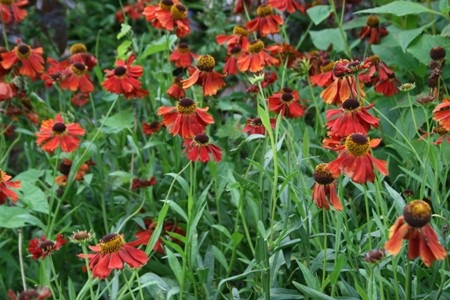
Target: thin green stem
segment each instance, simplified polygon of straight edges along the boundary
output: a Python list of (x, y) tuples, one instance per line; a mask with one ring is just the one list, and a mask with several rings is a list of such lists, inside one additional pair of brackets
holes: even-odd
[(25, 273), (24, 270), (23, 258), (22, 251), (22, 234), (23, 232), (21, 228), (20, 228), (16, 231), (18, 231), (18, 249), (19, 261), (21, 276), (22, 280), (23, 290), (27, 290)]
[(411, 264), (409, 260), (407, 260), (406, 263), (405, 282), (405, 300), (411, 300)]
[(326, 287), (325, 283), (326, 281), (326, 273), (327, 253), (327, 219), (326, 210), (324, 209), (322, 209), (322, 213), (323, 241), (323, 260), (322, 286), (321, 290), (324, 291)]

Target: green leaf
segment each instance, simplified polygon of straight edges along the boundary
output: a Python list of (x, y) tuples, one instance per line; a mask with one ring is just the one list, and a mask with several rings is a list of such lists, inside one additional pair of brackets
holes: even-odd
[(31, 210), (43, 213), (48, 214), (49, 210), (49, 206), (48, 203), (47, 198), (44, 192), (36, 186), (26, 181), (22, 181), (22, 187), (18, 190), (23, 194), (20, 198), (21, 202), (27, 205)]
[(131, 40), (124, 40), (117, 48), (117, 57), (119, 58), (123, 58), (125, 57), (127, 52), (128, 52), (129, 47), (131, 46), (132, 42)]
[(169, 265), (172, 270), (177, 280), (180, 285), (182, 281), (182, 268), (180, 263), (175, 255), (170, 249), (166, 248), (166, 252)]
[(303, 263), (297, 260), (297, 263), (305, 279), (307, 286), (315, 290), (320, 290), (320, 284), (318, 280), (312, 273), (310, 269), (306, 267)]
[(164, 51), (172, 48), (173, 45), (177, 39), (177, 36), (172, 34), (172, 35), (167, 36), (163, 36), (159, 39), (153, 42), (148, 45), (147, 46), (140, 58), (142, 59), (147, 57), (152, 54)]
[(32, 183), (36, 181), (42, 176), (43, 172), (42, 170), (34, 169), (29, 169), (29, 170), (22, 172), (12, 179), (14, 181), (18, 180), (21, 181), (27, 181)]
[(295, 281), (293, 281), (293, 284), (296, 288), (310, 296), (314, 299), (319, 300), (335, 300), (335, 298), (333, 298), (327, 295), (322, 293), (317, 290), (304, 285), (299, 283)]
[(123, 111), (116, 114), (104, 120), (104, 125), (105, 125), (102, 131), (106, 133), (117, 133), (125, 129), (131, 128), (133, 127), (134, 117), (134, 113), (130, 110), (126, 111)]
[(389, 26), (388, 31), (392, 34), (394, 38), (399, 44), (403, 51), (404, 52), (406, 52), (407, 48), (413, 40), (419, 36), (423, 31), (434, 23), (435, 22), (431, 22), (431, 23), (425, 25), (421, 27), (414, 29), (406, 30), (402, 30), (394, 26)]
[(121, 26), (121, 30), (117, 35), (117, 40), (119, 40), (130, 32), (132, 28), (131, 27), (131, 26), (125, 23), (122, 23)]
[(323, 20), (327, 19), (330, 13), (331, 13), (331, 9), (329, 5), (318, 5), (310, 8), (307, 11), (308, 16), (309, 16), (315, 25), (316, 25), (320, 24)]
[(338, 52), (343, 52), (345, 48), (345, 43), (342, 38), (340, 30), (337, 28), (332, 29), (326, 29), (318, 31), (310, 31), (311, 38), (314, 46), (320, 50), (327, 50), (331, 44), (334, 50)]
[(23, 227), (27, 224), (37, 225), (41, 228), (45, 228), (44, 224), (40, 220), (33, 216), (29, 214), (28, 210), (18, 207), (12, 207), (2, 206), (0, 209), (0, 228), (18, 228)]
[(382, 13), (391, 14), (397, 16), (414, 15), (424, 13), (437, 13), (416, 2), (406, 1), (395, 1), (379, 7), (367, 9), (355, 12), (355, 14), (361, 13), (376, 14), (384, 14)]
[(423, 34), (422, 36), (414, 41), (408, 49), (408, 52), (416, 58), (426, 66), (431, 60), (429, 53), (431, 49), (436, 46), (440, 46), (446, 48), (450, 47), (450, 39), (445, 37), (426, 34)]

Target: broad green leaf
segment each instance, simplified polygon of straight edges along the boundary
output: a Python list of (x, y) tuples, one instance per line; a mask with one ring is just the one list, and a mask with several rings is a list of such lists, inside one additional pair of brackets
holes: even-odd
[(159, 39), (153, 42), (148, 45), (147, 46), (140, 58), (142, 59), (147, 57), (148, 56), (153, 54), (156, 53), (171, 49), (173, 45), (177, 39), (177, 35), (171, 35), (167, 36), (163, 36)]
[(121, 30), (117, 35), (117, 40), (121, 39), (123, 37), (128, 34), (131, 30), (132, 29), (131, 26), (125, 23), (122, 23), (121, 26)]
[(293, 281), (293, 284), (296, 288), (305, 293), (309, 296), (316, 300), (335, 300), (335, 298), (333, 298), (321, 292), (317, 289), (314, 289), (299, 283), (295, 281)]
[(117, 48), (117, 57), (120, 58), (124, 58), (128, 50), (132, 43), (131, 40), (124, 40)]
[(27, 181), (32, 183), (36, 181), (43, 175), (43, 171), (42, 170), (34, 169), (29, 169), (19, 174), (11, 180), (13, 180), (13, 181), (17, 180), (22, 181)]
[(320, 50), (327, 50), (331, 44), (333, 46), (333, 50), (340, 52), (344, 51), (345, 47), (345, 43), (342, 38), (340, 30), (337, 27), (332, 29), (326, 29), (318, 31), (310, 31), (311, 38), (314, 46)]
[(134, 113), (130, 110), (128, 111), (123, 111), (109, 117), (105, 120), (104, 121), (104, 125), (103, 132), (108, 133), (117, 133), (123, 130), (128, 128), (132, 128), (134, 119)]
[(177, 280), (180, 285), (182, 281), (182, 268), (180, 263), (178, 259), (172, 251), (169, 250), (171, 249), (166, 248), (166, 252), (169, 265), (172, 270)]
[(437, 13), (416, 2), (408, 1), (395, 1), (379, 7), (367, 9), (355, 12), (355, 14), (361, 13), (376, 14), (384, 14), (382, 13), (391, 14), (397, 16), (414, 15), (424, 13)]
[(23, 227), (27, 224), (37, 225), (42, 228), (45, 227), (41, 221), (35, 217), (29, 214), (28, 210), (18, 207), (14, 207), (2, 206), (0, 209), (0, 228), (18, 228)]
[(309, 16), (315, 25), (319, 24), (328, 17), (331, 12), (331, 9), (329, 5), (319, 5), (309, 8), (307, 11), (308, 16)]
[(436, 36), (427, 34), (423, 34), (423, 35), (412, 43), (408, 49), (408, 52), (416, 58), (426, 66), (431, 60), (429, 53), (432, 48), (436, 46), (440, 46), (448, 49), (450, 45), (450, 38), (440, 36)]
[(407, 48), (413, 40), (419, 36), (424, 30), (433, 24), (433, 22), (420, 27), (415, 29), (405, 30), (398, 29), (398, 28), (394, 26), (389, 26), (388, 31), (392, 34), (394, 38), (399, 44), (403, 51), (404, 52), (406, 52)]
[(22, 181), (22, 187), (19, 189), (22, 195), (20, 198), (21, 203), (23, 203), (32, 210), (43, 213), (48, 214), (49, 210), (48, 200), (44, 192), (36, 186), (26, 181)]

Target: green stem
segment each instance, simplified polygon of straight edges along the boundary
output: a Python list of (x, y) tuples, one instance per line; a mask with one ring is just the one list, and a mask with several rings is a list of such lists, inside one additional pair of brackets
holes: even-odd
[(18, 247), (19, 261), (21, 276), (22, 280), (23, 290), (27, 290), (25, 274), (24, 269), (23, 259), (22, 250), (22, 233), (23, 233), (21, 228), (20, 228), (16, 231), (18, 231)]
[(406, 263), (405, 283), (405, 300), (411, 300), (411, 264), (409, 260), (407, 260)]
[(322, 219), (323, 233), (323, 264), (322, 283), (322, 289), (321, 287), (322, 292), (325, 290), (326, 286), (325, 284), (326, 280), (326, 272), (327, 252), (327, 226), (326, 217), (327, 219), (326, 210), (324, 209), (322, 209), (323, 215), (322, 214), (323, 221)]

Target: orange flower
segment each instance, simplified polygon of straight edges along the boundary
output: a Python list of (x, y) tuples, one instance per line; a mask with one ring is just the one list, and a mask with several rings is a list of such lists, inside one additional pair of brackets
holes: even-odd
[(19, 22), (23, 20), (27, 15), (27, 12), (23, 9), (21, 8), (26, 6), (29, 4), (28, 0), (7, 0), (5, 1), (1, 1), (0, 4), (0, 15), (3, 22), (3, 23), (8, 24), (11, 22)]
[(116, 63), (116, 68), (112, 70), (105, 70), (105, 79), (102, 83), (102, 86), (108, 91), (112, 93), (119, 94), (123, 94), (126, 99), (133, 98), (137, 95), (144, 96), (148, 94), (147, 90), (142, 89), (142, 83), (138, 80), (143, 74), (143, 67), (138, 65), (133, 67), (132, 64), (136, 56), (132, 55), (126, 61), (119, 59)]
[(9, 188), (20, 188), (21, 186), (21, 182), (19, 181), (10, 181), (11, 177), (11, 176), (7, 174), (2, 170), (0, 168), (0, 205), (6, 203), (6, 199), (9, 197), (14, 203), (18, 200), (18, 196), (16, 192), (13, 191)]
[[(256, 118), (249, 118), (246, 125), (243, 130), (244, 133), (248, 133), (250, 135), (255, 134), (259, 134), (264, 135), (265, 133), (265, 128), (260, 118), (258, 117)], [(272, 129), (275, 128), (276, 124), (276, 119), (274, 118), (270, 118), (270, 125)]]
[[(71, 170), (72, 164), (72, 160), (64, 158), (60, 163), (58, 167), (58, 170), (63, 174), (55, 178), (55, 182), (60, 186), (65, 186), (67, 183), (68, 177)], [(83, 163), (77, 171), (75, 176), (74, 179), (76, 181), (81, 181), (84, 177), (85, 174), (90, 171), (90, 168), (89, 163)]]
[(301, 13), (305, 13), (306, 9), (305, 7), (296, 0), (268, 0), (268, 4), (281, 11), (286, 11), (291, 14), (296, 10), (300, 11)]
[(181, 68), (186, 68), (192, 65), (194, 59), (198, 58), (198, 55), (190, 51), (189, 47), (187, 43), (182, 42), (177, 45), (177, 46), (175, 50), (173, 51), (169, 57), (169, 60), (173, 63), (175, 63), (175, 66)]
[(328, 164), (328, 169), (332, 172), (334, 177), (337, 177), (341, 171), (347, 176), (351, 178), (354, 182), (359, 183), (373, 182), (375, 177), (373, 166), (383, 175), (388, 175), (387, 162), (382, 160), (379, 160), (373, 157), (370, 152), (370, 148), (378, 146), (382, 139), (374, 139), (370, 140), (365, 134), (357, 133), (353, 133), (346, 138), (343, 151), (339, 154), (338, 158)]
[(202, 86), (203, 96), (211, 96), (216, 94), (220, 89), (226, 85), (225, 81), (221, 78), (224, 76), (220, 74), (213, 70), (215, 66), (215, 61), (213, 57), (209, 55), (201, 55), (198, 60), (197, 64), (197, 68), (190, 69), (190, 71), (194, 70), (193, 71), (188, 79), (181, 81), (183, 89), (187, 89), (195, 84), (198, 84)]
[(40, 47), (33, 49), (27, 44), (20, 43), (10, 51), (1, 54), (2, 58), (1, 64), (4, 69), (10, 69), (18, 63), (20, 63), (19, 70), (19, 74), (26, 76), (34, 80), (42, 73), (44, 72), (43, 48)]
[(55, 120), (51, 119), (42, 122), (40, 129), (40, 131), (35, 134), (38, 137), (36, 142), (38, 146), (41, 146), (41, 149), (47, 152), (53, 152), (59, 145), (61, 148), (64, 152), (71, 152), (75, 151), (78, 147), (80, 143), (79, 136), (83, 136), (86, 132), (76, 123), (64, 124), (64, 121), (60, 114), (56, 114)]
[(86, 105), (89, 101), (90, 100), (89, 95), (88, 93), (83, 93), (79, 92), (74, 94), (73, 95), (71, 99), (72, 104), (79, 107)]
[(239, 26), (235, 26), (231, 35), (217, 35), (216, 37), (216, 41), (219, 45), (226, 44), (226, 45), (229, 51), (231, 47), (238, 46), (242, 48), (240, 49), (247, 49), (249, 43), (248, 40), (248, 35), (249, 35), (248, 31), (245, 27)]
[[(143, 14), (148, 22), (150, 22), (153, 27), (157, 29), (162, 29), (163, 27), (161, 23), (157, 17), (157, 13), (158, 13), (163, 10), (170, 12), (171, 7), (174, 5), (174, 1), (170, 0), (161, 0), (159, 4), (146, 6), (144, 9)], [(175, 2), (178, 3), (178, 1)]]
[(279, 32), (279, 25), (283, 25), (284, 22), (280, 15), (273, 14), (273, 9), (271, 5), (260, 5), (257, 9), (257, 17), (254, 19), (247, 22), (246, 25), (247, 29), (251, 32), (258, 31), (259, 34), (264, 37), (270, 34), (274, 34)]
[(45, 87), (50, 87), (57, 82), (61, 81), (62, 77), (63, 79), (64, 70), (69, 66), (69, 62), (66, 60), (60, 62), (48, 56), (46, 60), (49, 65), (49, 66), (46, 72), (41, 75), (41, 79), (45, 82)]
[(378, 44), (383, 36), (387, 35), (388, 31), (383, 27), (379, 27), (379, 20), (377, 16), (372, 15), (367, 18), (367, 22), (365, 27), (362, 28), (359, 34), (359, 37), (362, 41), (362, 39), (369, 38), (369, 44)]
[(161, 25), (161, 27), (170, 31), (176, 30), (176, 35), (180, 38), (184, 37), (190, 33), (189, 20), (187, 17), (188, 15), (188, 11), (185, 6), (180, 3), (173, 2), (173, 5), (170, 6), (170, 10), (162, 9), (156, 11), (155, 15)]
[(329, 204), (331, 204), (335, 209), (339, 211), (343, 209), (343, 207), (339, 200), (336, 190), (336, 182), (332, 174), (328, 169), (326, 163), (321, 163), (315, 168), (314, 173), (314, 179), (316, 183), (313, 187), (312, 192), (312, 198), (318, 208), (323, 208), (329, 211), (330, 207)]
[(32, 254), (32, 258), (36, 260), (46, 258), (47, 256), (55, 251), (60, 250), (58, 249), (68, 241), (64, 238), (62, 234), (57, 234), (55, 242), (46, 239), (46, 236), (42, 236), (41, 238), (36, 238), (30, 241), (28, 249), (29, 253)]
[(433, 120), (434, 120), (440, 123), (438, 124), (443, 127), (445, 129), (449, 131), (450, 131), (450, 98), (445, 98), (442, 103), (438, 104), (433, 111)]
[(184, 152), (187, 153), (187, 158), (194, 162), (199, 160), (204, 163), (210, 160), (210, 153), (215, 162), (221, 161), (222, 157), (221, 149), (217, 146), (210, 143), (208, 135), (202, 133), (195, 136), (194, 138), (185, 140), (183, 145), (185, 146)]
[(173, 83), (166, 92), (169, 97), (173, 99), (178, 100), (184, 97), (185, 97), (185, 91), (182, 86), (182, 77), (183, 76), (179, 75), (175, 77)]
[(268, 98), (268, 102), (269, 110), (277, 113), (281, 113), (281, 115), (290, 118), (296, 118), (300, 117), (304, 115), (304, 108), (300, 105), (299, 101), (300, 99), (298, 91), (295, 91), (287, 87), (286, 87), (281, 90)]
[(310, 79), (312, 84), (315, 85), (322, 87), (326, 87), (332, 84), (335, 79), (334, 72), (333, 74), (333, 70), (335, 63), (333, 62), (328, 62), (328, 63), (319, 67), (320, 71), (320, 73), (311, 76)]
[(82, 43), (75, 43), (70, 47), (70, 51), (71, 55), (69, 58), (69, 62), (71, 63), (76, 62), (81, 62), (87, 66), (88, 70), (89, 71), (93, 71), (92, 70), (97, 64), (97, 60), (94, 55), (90, 54), (87, 50), (86, 46)]
[[(430, 134), (426, 133), (425, 133), (418, 139), (421, 140), (429, 136), (436, 134), (438, 135), (438, 137), (435, 142), (432, 143), (439, 146), (444, 140), (445, 139), (450, 145), (450, 131), (448, 130), (447, 130), (441, 126), (434, 126)], [(422, 132), (424, 131), (422, 130), (421, 130)]]
[(170, 126), (170, 132), (174, 135), (180, 134), (183, 139), (191, 138), (198, 134), (203, 133), (207, 125), (215, 123), (212, 116), (207, 113), (208, 108), (198, 108), (193, 100), (189, 98), (182, 98), (175, 107), (160, 107), (157, 114), (163, 116), (163, 123), (166, 127)]
[(422, 200), (413, 200), (405, 206), (402, 216), (398, 217), (396, 221), (389, 230), (389, 239), (384, 245), (385, 250), (393, 255), (396, 255), (400, 252), (404, 238), (409, 241), (408, 259), (412, 260), (419, 256), (427, 267), (431, 266), (434, 260), (443, 260), (447, 255), (446, 249), (439, 243), (437, 235), (429, 223), (431, 219), (431, 208), (429, 204)]
[(242, 50), (240, 46), (237, 45), (232, 47), (229, 51), (229, 55), (226, 57), (223, 72), (226, 75), (231, 74), (229, 75), (234, 75), (238, 74), (237, 61), (242, 52)]
[(63, 78), (60, 84), (61, 88), (64, 89), (70, 90), (75, 92), (79, 90), (83, 93), (89, 93), (94, 90), (94, 86), (92, 82), (88, 73), (88, 67), (83, 61), (81, 57), (77, 57), (64, 71), (63, 74)]
[(279, 58), (283, 63), (284, 65), (284, 61), (288, 61), (287, 62), (286, 64), (287, 68), (292, 68), (297, 61), (298, 60), (303, 58), (303, 55), (298, 51), (291, 45), (286, 43), (281, 43), (266, 47), (266, 50), (269, 51), (272, 56), (275, 57)]
[(142, 123), (142, 130), (145, 135), (149, 136), (156, 132), (163, 126), (161, 122), (155, 121), (148, 123)]
[[(143, 266), (147, 263), (149, 258), (145, 252), (136, 248), (130, 243), (126, 243), (122, 235), (111, 233), (102, 237), (97, 245), (88, 247), (96, 253), (86, 255), (89, 261), (89, 266), (92, 271), (93, 276), (100, 279), (105, 279), (110, 275), (111, 271), (116, 269), (121, 270), (124, 268), (124, 262), (131, 268), (139, 268)], [(82, 258), (86, 258), (85, 254), (78, 254), (78, 257)]]
[(247, 70), (253, 73), (261, 71), (265, 66), (270, 66), (279, 64), (279, 60), (271, 56), (263, 50), (265, 46), (262, 41), (258, 39), (258, 40), (251, 42), (248, 47), (248, 51), (241, 54), (238, 58), (237, 65), (238, 63), (238, 69), (242, 72), (246, 72)]
[(330, 130), (332, 134), (341, 137), (346, 137), (351, 134), (357, 132), (367, 134), (371, 126), (378, 129), (379, 123), (379, 119), (372, 116), (366, 111), (373, 107), (374, 103), (364, 107), (361, 107), (359, 101), (355, 98), (349, 98), (343, 102), (341, 108), (337, 109), (331, 109), (326, 112), (326, 116), (327, 122), (326, 127)]
[(124, 23), (125, 19), (125, 14), (131, 20), (136, 20), (141, 18), (144, 10), (144, 6), (145, 6), (147, 2), (150, 2), (150, 0), (139, 0), (134, 3), (128, 4), (123, 6), (123, 9), (119, 9), (116, 13), (115, 16), (116, 20), (120, 23)]

